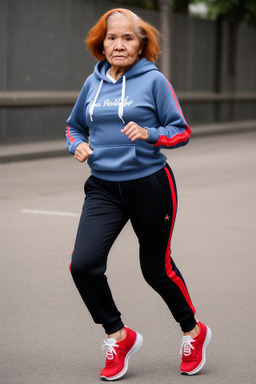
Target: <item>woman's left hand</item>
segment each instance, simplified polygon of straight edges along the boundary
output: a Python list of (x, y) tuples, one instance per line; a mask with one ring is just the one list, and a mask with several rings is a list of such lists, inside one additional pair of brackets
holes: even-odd
[(129, 139), (133, 142), (137, 140), (138, 139), (145, 141), (147, 140), (149, 136), (148, 131), (146, 128), (143, 128), (134, 122), (130, 121), (121, 131), (121, 132), (126, 134)]

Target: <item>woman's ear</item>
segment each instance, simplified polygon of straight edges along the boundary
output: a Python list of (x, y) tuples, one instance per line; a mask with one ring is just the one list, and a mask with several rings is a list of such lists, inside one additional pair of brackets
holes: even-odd
[(143, 39), (140, 44), (139, 51), (138, 50), (138, 55), (139, 57), (142, 53), (145, 45), (143, 41)]

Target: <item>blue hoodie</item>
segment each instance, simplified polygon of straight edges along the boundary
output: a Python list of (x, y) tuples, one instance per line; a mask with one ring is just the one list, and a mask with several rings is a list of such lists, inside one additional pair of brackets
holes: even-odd
[[(89, 157), (87, 161), (93, 175), (101, 179), (112, 181), (123, 181), (141, 178), (156, 172), (165, 166), (166, 158), (161, 152), (161, 148), (176, 148), (188, 143), (191, 131), (185, 120), (175, 93), (170, 83), (152, 62), (143, 57), (124, 73), (115, 83), (107, 77), (106, 72), (111, 66), (107, 61), (98, 62), (94, 69), (94, 73), (87, 78), (69, 118), (67, 122), (66, 138), (68, 150), (74, 154), (78, 145), (83, 142), (89, 142), (93, 153)], [(137, 140), (133, 142), (120, 130), (131, 121), (148, 130), (149, 136), (148, 141)]]

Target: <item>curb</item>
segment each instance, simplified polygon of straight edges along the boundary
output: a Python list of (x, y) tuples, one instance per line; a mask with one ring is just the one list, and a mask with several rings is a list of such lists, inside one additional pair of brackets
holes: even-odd
[(210, 124), (204, 125), (200, 125), (192, 127), (192, 132), (191, 136), (194, 137), (207, 136), (212, 135), (235, 134), (242, 134), (246, 132), (256, 130), (256, 120), (247, 120), (245, 121), (240, 121), (221, 123)]

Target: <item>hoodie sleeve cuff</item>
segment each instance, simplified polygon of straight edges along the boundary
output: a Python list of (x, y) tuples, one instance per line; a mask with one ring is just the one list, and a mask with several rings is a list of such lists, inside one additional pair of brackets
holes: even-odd
[(158, 130), (155, 128), (149, 128), (145, 127), (148, 131), (149, 136), (146, 142), (148, 142), (150, 144), (154, 144), (158, 141), (159, 135)]

